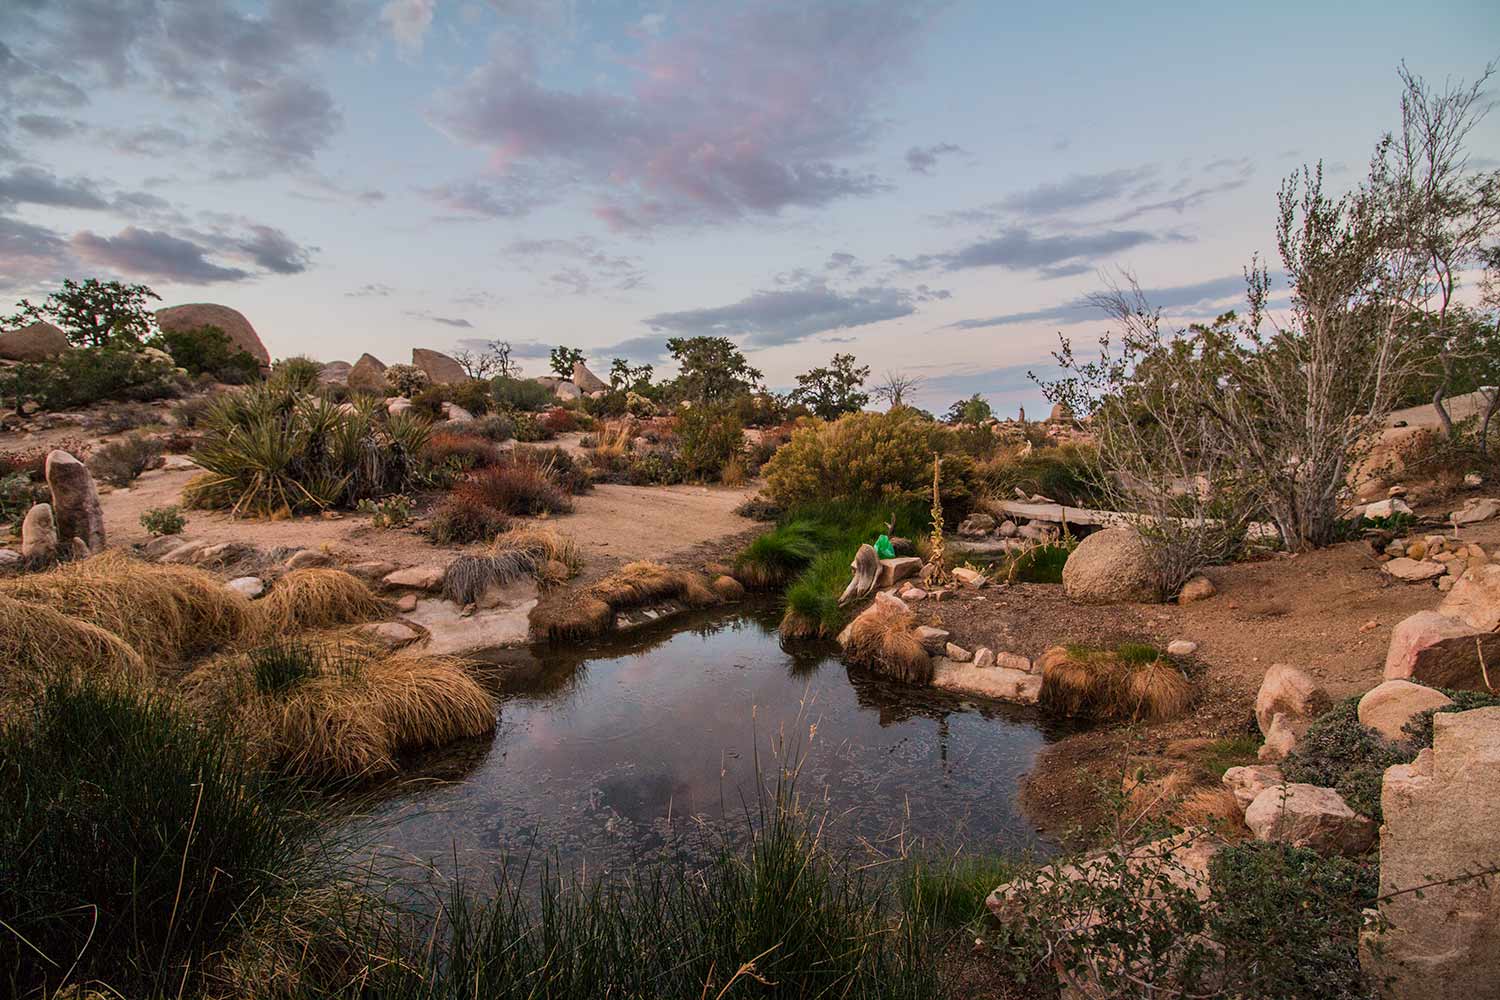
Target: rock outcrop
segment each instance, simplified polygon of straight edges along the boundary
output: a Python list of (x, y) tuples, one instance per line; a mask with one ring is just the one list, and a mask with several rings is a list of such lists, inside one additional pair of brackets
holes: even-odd
[(1434, 716), (1434, 744), (1412, 763), (1386, 769), (1382, 792), (1383, 825), (1380, 832), (1380, 913), (1386, 929), (1368, 925), (1361, 941), (1360, 960), (1371, 983), (1386, 983), (1382, 996), (1398, 1000), (1469, 1000), (1492, 995), (1500, 976), (1500, 878), (1475, 879), (1465, 874), (1500, 867), (1500, 844), (1494, 833), (1500, 829), (1500, 706)]
[(89, 553), (97, 553), (104, 549), (106, 539), (103, 513), (96, 484), (86, 466), (71, 454), (62, 450), (52, 450), (45, 459), (45, 475), (52, 497), (52, 512), (56, 523), (58, 544), (71, 547), (75, 538), (81, 541)]
[(199, 329), (206, 326), (216, 327), (224, 332), (234, 347), (251, 355), (263, 367), (269, 367), (271, 359), (269, 352), (246, 317), (237, 310), (219, 304), (197, 303), (164, 308), (156, 312), (156, 320), (161, 329), (168, 332)]
[(1068, 597), (1081, 603), (1100, 604), (1123, 602), (1158, 602), (1161, 598), (1159, 585), (1152, 570), (1151, 557), (1145, 543), (1134, 529), (1121, 527), (1104, 529), (1085, 537), (1069, 556), (1062, 571), (1063, 586)]
[(608, 391), (609, 385), (595, 375), (582, 361), (574, 363), (571, 379), (572, 383), (583, 393), (590, 393)]
[(22, 362), (38, 362), (52, 359), (68, 351), (71, 346), (65, 333), (53, 324), (43, 321), (38, 321), (27, 326), (0, 334), (0, 359)]
[(1383, 675), (1387, 680), (1400, 679), (1433, 687), (1483, 689), (1485, 667), (1500, 663), (1500, 633), (1478, 629), (1457, 618), (1435, 611), (1423, 611), (1410, 616), (1393, 629)]
[(383, 395), (389, 390), (385, 377), (386, 365), (372, 355), (366, 353), (361, 355), (348, 373), (346, 381), (349, 388), (353, 390), (376, 393)]
[(1439, 613), (1458, 620), (1475, 629), (1485, 632), (1500, 632), (1500, 563), (1488, 563), (1472, 567), (1460, 576), (1438, 609)]
[(457, 384), (470, 380), (468, 374), (454, 358), (440, 352), (415, 347), (412, 352), (412, 364), (426, 373), (432, 384)]
[(325, 364), (319, 372), (319, 382), (325, 384), (347, 385), (353, 366), (346, 362), (337, 360)]

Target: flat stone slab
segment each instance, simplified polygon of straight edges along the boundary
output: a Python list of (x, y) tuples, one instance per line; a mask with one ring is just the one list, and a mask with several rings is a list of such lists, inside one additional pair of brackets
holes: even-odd
[(1025, 705), (1035, 705), (1039, 699), (1043, 680), (1041, 676), (1003, 667), (976, 667), (969, 663), (957, 663), (944, 657), (935, 658), (932, 686), (950, 692)]
[(446, 571), (446, 567), (429, 565), (411, 567), (390, 573), (384, 577), (383, 581), (388, 587), (404, 587), (427, 591), (437, 590), (440, 586)]
[(410, 621), (429, 630), (429, 639), (423, 650), (432, 654), (464, 656), (499, 647), (513, 647), (527, 644), (529, 640), (529, 613), (537, 605), (537, 589), (534, 581), (524, 580), (512, 584), (506, 588), (508, 599), (491, 608), (479, 609), (465, 616), (462, 608), (450, 601), (439, 598), (420, 599), (415, 609), (404, 616)]
[(1388, 575), (1407, 582), (1421, 582), (1434, 579), (1446, 573), (1446, 567), (1440, 562), (1425, 560), (1420, 561), (1404, 557), (1399, 557), (1383, 564), (1382, 569)]

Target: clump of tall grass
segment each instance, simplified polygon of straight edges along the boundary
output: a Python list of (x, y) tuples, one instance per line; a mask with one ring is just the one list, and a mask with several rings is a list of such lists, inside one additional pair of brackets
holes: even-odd
[(173, 663), (207, 653), (235, 642), (258, 627), (257, 609), (243, 596), (224, 587), (222, 581), (205, 571), (183, 566), (146, 563), (112, 550), (87, 559), (63, 564), (47, 572), (0, 580), (0, 594), (25, 602), (44, 605), (77, 620), (97, 626), (119, 637), (137, 651), (150, 651), (152, 656)]
[(373, 593), (363, 581), (341, 570), (321, 568), (308, 568), (289, 572), (275, 582), (268, 594), (255, 605), (269, 633), (284, 633), (323, 628), (373, 620), (385, 614), (388, 609), (387, 603)]
[(46, 604), (27, 602), (0, 594), (0, 662), (5, 666), (0, 672), (0, 697), (7, 700), (33, 695), (48, 683), (62, 679), (103, 678), (116, 677), (138, 680), (149, 678), (150, 670), (135, 649), (112, 632), (93, 624), (73, 618)]
[(431, 422), (407, 412), (386, 417), (376, 401), (336, 404), (323, 398), (306, 396), (274, 379), (266, 384), (219, 397), (202, 420), (205, 435), (192, 458), (207, 471), (191, 479), (183, 491), (184, 502), (192, 506), (258, 516), (289, 514), (338, 507), (351, 508), (360, 500), (405, 491), (423, 471), (421, 455), (430, 435)]
[(291, 789), (258, 772), (223, 733), (186, 716), (164, 698), (112, 685), (53, 683), (20, 715), (0, 728), (0, 881), (0, 990), (11, 996), (55, 996), (76, 989), (78, 996), (195, 996), (204, 964), (229, 944), (271, 891), (304, 865), (301, 846), (309, 819)]
[(481, 554), (461, 556), (448, 566), (443, 579), (443, 593), (446, 598), (462, 605), (476, 602), (491, 586), (503, 586), (524, 576), (548, 574), (548, 583), (561, 582), (551, 577), (560, 571), (547, 572), (550, 565), (560, 566), (563, 580), (581, 568), (582, 558), (572, 539), (546, 528), (520, 527), (504, 531), (496, 537), (489, 551)]
[(1196, 694), (1193, 685), (1173, 662), (1151, 646), (1127, 642), (1112, 650), (1095, 650), (1082, 647), (1055, 647), (1045, 652), (1040, 662), (1043, 684), (1039, 701), (1043, 708), (1060, 715), (1098, 719), (1123, 719), (1163, 721), (1181, 716), (1190, 706)]
[(844, 655), (850, 663), (868, 668), (900, 682), (916, 685), (925, 685), (931, 682), (933, 671), (932, 659), (916, 632), (916, 623), (913, 614), (899, 602), (877, 597), (875, 603), (851, 622), (844, 634)]
[(1004, 567), (1004, 575), (1007, 582), (1052, 583), (1061, 585), (1063, 568), (1068, 557), (1076, 546), (1076, 542), (1069, 538), (1061, 541), (1040, 543), (1031, 545), (1009, 557)]
[(637, 561), (626, 565), (616, 572), (597, 582), (591, 589), (592, 593), (616, 611), (663, 600), (675, 600), (694, 608), (707, 607), (718, 603), (719, 598), (707, 580), (700, 574), (689, 570), (668, 567), (650, 561)]
[(748, 587), (755, 589), (769, 589), (784, 586), (815, 559), (820, 549), (820, 537), (815, 525), (807, 521), (794, 521), (779, 525), (771, 531), (756, 538), (736, 557), (735, 566), (737, 577)]

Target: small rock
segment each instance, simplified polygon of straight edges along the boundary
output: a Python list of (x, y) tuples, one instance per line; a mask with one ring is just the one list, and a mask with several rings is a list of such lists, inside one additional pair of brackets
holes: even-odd
[(1280, 768), (1275, 765), (1249, 765), (1229, 768), (1222, 777), (1222, 784), (1232, 792), (1238, 805), (1242, 810), (1247, 808), (1261, 792), (1270, 787), (1282, 784), (1284, 779)]
[(14, 565), (22, 561), (23, 557), (20, 553), (8, 548), (0, 548), (0, 565)]
[(920, 601), (926, 598), (929, 594), (924, 589), (916, 587), (908, 587), (902, 596), (906, 601)]
[(360, 626), (354, 631), (361, 637), (377, 642), (390, 648), (398, 648), (419, 639), (422, 633), (411, 626), (398, 622), (380, 622)]
[(1255, 712), (1262, 733), (1268, 734), (1274, 717), (1279, 714), (1287, 715), (1287, 724), (1300, 735), (1314, 719), (1332, 707), (1332, 701), (1327, 692), (1304, 672), (1288, 665), (1276, 664), (1267, 671), (1255, 700)]
[(1397, 485), (1388, 488), (1388, 498), (1401, 498), (1406, 496), (1408, 491), (1406, 487), (1401, 485)]
[(984, 668), (994, 666), (996, 662), (996, 655), (994, 650), (988, 647), (980, 646), (974, 652), (972, 661), (975, 667)]
[(1017, 671), (1025, 673), (1033, 673), (1037, 671), (1032, 660), (1028, 657), (1012, 652), (1003, 651), (995, 653), (995, 666), (999, 668)]
[(889, 588), (901, 581), (914, 576), (922, 570), (922, 560), (917, 557), (895, 557), (879, 560), (880, 568), (877, 575), (875, 587), (882, 589)]
[(1368, 620), (1359, 627), (1359, 632), (1363, 633), (1367, 633), (1380, 627), (1378, 620)]
[(1457, 579), (1449, 574), (1439, 579), (1437, 583), (1437, 589), (1441, 592), (1446, 593), (1452, 590)]
[(1432, 580), (1444, 574), (1445, 569), (1442, 563), (1426, 560), (1420, 561), (1404, 557), (1393, 558), (1382, 566), (1382, 570), (1388, 575), (1407, 582), (1423, 582)]
[(332, 558), (328, 553), (312, 549), (302, 549), (292, 554), (286, 561), (285, 565), (290, 570), (328, 566), (332, 562)]
[(1286, 713), (1276, 713), (1265, 733), (1265, 739), (1257, 754), (1259, 760), (1266, 762), (1275, 762), (1284, 759), (1296, 745), (1297, 734), (1293, 729)]
[(984, 586), (988, 582), (982, 573), (965, 567), (960, 567), (953, 570), (951, 575), (964, 586), (977, 589)]
[(1477, 473), (1467, 473), (1463, 479), (1463, 486), (1470, 488), (1477, 488), (1483, 485), (1483, 477)]
[(1424, 711), (1452, 704), (1452, 700), (1437, 690), (1400, 679), (1390, 679), (1365, 692), (1358, 703), (1357, 716), (1361, 723), (1379, 732), (1388, 739), (1398, 741), (1405, 738), (1402, 729), (1411, 718)]
[(998, 530), (998, 534), (1003, 538), (1013, 538), (1018, 534), (1019, 528), (1015, 521), (1007, 519), (1000, 524)]
[(265, 590), (265, 583), (261, 578), (253, 576), (246, 576), (233, 579), (226, 584), (227, 588), (241, 594), (247, 598), (252, 599), (259, 597)]
[(1410, 515), (1414, 512), (1401, 498), (1391, 498), (1386, 500), (1372, 503), (1365, 508), (1364, 513), (1365, 518), (1388, 518), (1396, 514)]
[(955, 662), (964, 663), (969, 662), (973, 657), (972, 652), (951, 642), (945, 643), (945, 655), (951, 660)]
[(355, 563), (346, 567), (346, 571), (367, 580), (379, 580), (401, 568), (398, 564), (392, 562), (376, 560), (368, 560)]
[(170, 564), (185, 564), (193, 561), (199, 551), (206, 547), (208, 542), (200, 540), (180, 542), (160, 558), (160, 562)]
[(1493, 498), (1471, 498), (1465, 502), (1461, 508), (1451, 514), (1451, 521), (1456, 525), (1465, 525), (1483, 522), (1495, 517), (1500, 511), (1500, 500)]
[(1427, 557), (1428, 551), (1428, 547), (1425, 541), (1421, 540), (1416, 540), (1411, 542), (1407, 545), (1404, 553), (1407, 558), (1420, 561)]
[(50, 560), (56, 555), (58, 536), (50, 504), (42, 503), (32, 506), (23, 519), (21, 530), (21, 555), (29, 559)]
[(1179, 593), (1178, 603), (1184, 605), (1213, 597), (1217, 592), (1215, 585), (1206, 576), (1196, 575), (1186, 582)]
[(411, 567), (390, 573), (383, 578), (383, 582), (390, 587), (401, 587), (427, 591), (436, 590), (441, 584), (446, 571), (445, 567), (428, 565)]
[(1198, 643), (1189, 640), (1179, 639), (1169, 643), (1166, 650), (1169, 655), (1174, 656), (1190, 656), (1194, 654), (1198, 647)]
[(996, 525), (995, 519), (991, 515), (981, 512), (970, 513), (959, 526), (958, 533), (960, 537), (985, 537), (993, 531)]
[(915, 631), (924, 648), (930, 653), (939, 653), (943, 651), (950, 635), (949, 631), (936, 627), (923, 625), (917, 627)]
[(418, 599), (414, 593), (408, 593), (399, 598), (395, 603), (395, 607), (397, 611), (403, 614), (408, 614), (416, 610)]
[(1326, 855), (1358, 855), (1369, 849), (1374, 843), (1377, 831), (1373, 820), (1354, 812), (1334, 789), (1307, 784), (1294, 783), (1269, 787), (1259, 793), (1247, 808), (1245, 822), (1259, 840), (1288, 843), (1293, 846), (1310, 848)]

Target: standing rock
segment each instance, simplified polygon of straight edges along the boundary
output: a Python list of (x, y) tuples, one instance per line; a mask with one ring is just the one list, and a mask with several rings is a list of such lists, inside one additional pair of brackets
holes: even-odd
[(21, 532), (21, 555), (26, 558), (41, 561), (50, 560), (56, 555), (58, 536), (51, 505), (44, 503), (33, 505), (24, 517)]
[[(1276, 712), (1265, 731), (1264, 741), (1257, 754), (1258, 759), (1264, 762), (1274, 762), (1284, 760), (1295, 746), (1299, 733), (1294, 727), (1286, 713)], [(1305, 725), (1301, 728), (1305, 731)]]
[(1314, 719), (1332, 707), (1332, 701), (1327, 692), (1305, 673), (1289, 665), (1275, 664), (1267, 671), (1256, 697), (1255, 712), (1262, 733), (1268, 733), (1275, 714), (1285, 714), (1288, 718), (1288, 724), (1300, 736)]
[(71, 454), (60, 449), (49, 452), (45, 462), (45, 477), (52, 495), (52, 512), (56, 522), (58, 542), (66, 545), (76, 538), (82, 541), (90, 554), (103, 551), (106, 539), (103, 515), (97, 487), (86, 466)]
[(1452, 700), (1437, 690), (1400, 679), (1391, 679), (1384, 682), (1364, 694), (1358, 703), (1357, 716), (1362, 724), (1376, 730), (1394, 742), (1404, 739), (1403, 728), (1410, 719), (1421, 712), (1452, 704)]
[(584, 363), (580, 361), (574, 363), (571, 380), (581, 392), (591, 394), (597, 392), (603, 392), (609, 390), (609, 385), (592, 373)]
[(1365, 852), (1374, 842), (1377, 830), (1373, 820), (1354, 812), (1335, 789), (1307, 784), (1294, 783), (1268, 787), (1259, 793), (1246, 810), (1245, 822), (1259, 840), (1286, 843), (1315, 850), (1324, 855), (1355, 855)]
[(38, 321), (27, 326), (0, 334), (0, 359), (24, 362), (46, 361), (66, 353), (71, 347), (66, 335), (61, 329), (46, 321)]
[(349, 388), (353, 390), (375, 393), (384, 396), (388, 388), (384, 374), (387, 366), (372, 355), (366, 353), (361, 355), (347, 375), (346, 381)]
[(1155, 603), (1161, 599), (1160, 588), (1153, 570), (1151, 555), (1145, 543), (1134, 529), (1119, 527), (1098, 531), (1084, 538), (1065, 561), (1062, 575), (1064, 590), (1069, 598), (1081, 603), (1102, 604), (1121, 602)]
[(182, 305), (161, 309), (156, 312), (157, 323), (163, 331), (172, 332), (200, 329), (210, 325), (221, 330), (229, 339), (233, 348), (249, 354), (263, 367), (269, 367), (271, 358), (268, 351), (247, 318), (237, 310), (219, 304), (200, 303)]
[(414, 348), (412, 352), (412, 364), (426, 373), (432, 384), (457, 384), (470, 380), (468, 374), (456, 360), (446, 354), (422, 348)]
[(318, 377), (318, 381), (323, 384), (347, 385), (353, 368), (348, 362), (340, 361), (334, 361), (323, 365)]
[(1398, 1000), (1472, 1000), (1493, 994), (1500, 977), (1500, 879), (1464, 877), (1500, 863), (1494, 832), (1500, 828), (1500, 706), (1457, 713), (1441, 713), (1433, 718), (1433, 745), (1410, 764), (1393, 766), (1385, 771), (1381, 802), (1379, 913), (1385, 926), (1368, 921), (1360, 943), (1360, 960), (1370, 982), (1385, 984), (1380, 995)]

